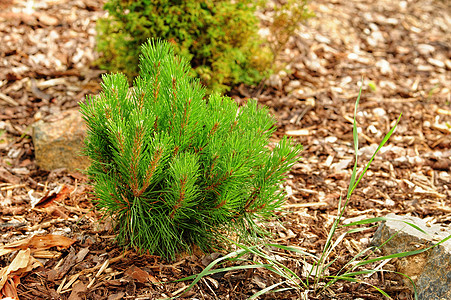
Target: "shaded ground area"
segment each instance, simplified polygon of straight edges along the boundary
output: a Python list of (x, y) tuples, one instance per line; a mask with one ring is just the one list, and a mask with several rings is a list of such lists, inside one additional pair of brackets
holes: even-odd
[[(345, 195), (353, 163), (352, 114), (360, 83), (363, 77), (363, 94), (357, 119), (360, 129), (360, 165), (368, 161), (379, 143), (401, 113), (402, 117), (395, 134), (378, 156), (350, 202), (345, 217), (354, 220), (384, 215), (390, 212), (424, 217), (430, 222), (451, 222), (451, 105), (451, 35), (451, 9), (447, 1), (432, 0), (404, 1), (334, 1), (318, 0), (310, 5), (318, 17), (301, 26), (279, 59), (286, 62), (288, 71), (272, 76), (265, 88), (257, 90), (240, 86), (230, 93), (238, 102), (252, 96), (271, 108), (279, 120), (278, 136), (289, 134), (305, 146), (303, 157), (288, 176), (286, 188), (289, 196), (280, 224), (270, 225), (277, 243), (297, 246), (313, 254), (320, 254), (329, 229), (337, 212), (339, 197)], [(151, 284), (152, 282), (169, 281), (200, 272), (214, 257), (200, 253), (183, 256), (173, 264), (152, 256), (139, 256), (131, 251), (125, 253), (115, 245), (109, 222), (100, 222), (89, 201), (89, 189), (82, 174), (58, 170), (49, 173), (35, 167), (30, 125), (37, 120), (57, 116), (67, 109), (76, 107), (85, 95), (98, 92), (101, 71), (90, 65), (95, 58), (95, 21), (104, 14), (101, 3), (93, 0), (49, 0), (36, 2), (11, 0), (0, 4), (0, 245), (30, 237), (34, 234), (62, 234), (74, 240), (62, 245), (51, 239), (46, 242), (48, 247), (32, 256), (44, 263), (21, 277), (17, 290), (20, 299), (117, 299), (128, 298), (151, 299), (178, 295), (185, 289), (186, 283)], [(265, 270), (222, 272), (203, 280), (183, 297), (202, 299), (245, 299), (254, 293), (281, 280)], [(266, 299), (358, 299), (381, 299), (380, 294), (363, 284), (338, 283), (320, 295), (311, 292), (293, 291), (267, 295)], [(373, 230), (347, 236), (329, 259), (337, 259), (331, 270), (331, 274), (366, 247)], [(412, 299), (412, 295), (397, 276), (373, 274), (366, 281), (382, 288), (395, 299)], [(65, 184), (63, 188), (47, 207), (31, 208), (31, 200)], [(304, 261), (291, 253), (272, 251), (286, 265), (300, 272)], [(16, 251), (1, 256), (0, 267), (10, 266)], [(262, 19), (271, 17), (271, 10), (262, 13)], [(26, 249), (36, 241), (16, 247)], [(395, 269), (390, 261), (384, 268)]]

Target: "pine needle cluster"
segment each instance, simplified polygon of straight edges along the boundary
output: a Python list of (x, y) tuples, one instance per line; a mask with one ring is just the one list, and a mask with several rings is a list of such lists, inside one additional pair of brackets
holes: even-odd
[(231, 99), (214, 93), (205, 101), (205, 90), (199, 82), (188, 75), (190, 67), (187, 61), (174, 55), (174, 50), (168, 42), (149, 41), (143, 45), (140, 60), (140, 75), (134, 80), (134, 85), (131, 89), (124, 74), (110, 74), (103, 77), (102, 92), (97, 96), (88, 98), (79, 106), (88, 127), (85, 152), (92, 162), (87, 172), (94, 187), (95, 203), (116, 221), (119, 242), (127, 246), (171, 259), (181, 251), (190, 250), (194, 244), (205, 252), (219, 247), (226, 236), (243, 238), (255, 236), (259, 229), (255, 220), (268, 220), (285, 200), (281, 185), (285, 173), (297, 160), (302, 145), (294, 145), (285, 137), (271, 150), (268, 146), (269, 137), (275, 132), (275, 121), (266, 108), (258, 107), (256, 100), (249, 100), (246, 105), (240, 107)]

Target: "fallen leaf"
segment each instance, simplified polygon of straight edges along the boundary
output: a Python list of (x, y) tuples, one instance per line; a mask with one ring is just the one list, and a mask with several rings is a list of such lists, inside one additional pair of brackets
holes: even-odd
[(61, 186), (58, 186), (52, 190), (47, 192), (46, 194), (39, 198), (32, 196), (33, 190), (29, 190), (28, 194), (31, 200), (30, 204), (32, 208), (39, 207), (44, 207), (48, 206), (54, 201), (63, 200), (70, 193), (70, 189), (63, 185), (59, 185)]
[[(24, 274), (41, 265), (35, 258), (30, 255), (31, 252), (29, 248), (25, 250), (20, 250), (14, 259), (9, 266), (5, 267), (0, 270), (0, 290), (2, 290), (3, 295), (7, 296), (11, 296), (11, 294), (4, 294), (9, 293), (13, 290), (15, 290), (15, 283), (13, 289), (10, 284), (7, 284), (9, 279), (11, 279), (13, 275), (19, 278)], [(3, 289), (6, 285), (7, 292), (3, 291)]]
[(81, 300), (86, 298), (79, 295), (82, 294), (86, 292), (87, 291), (87, 287), (83, 282), (79, 281), (78, 282), (74, 284), (72, 291), (68, 299), (69, 300)]
[(76, 263), (78, 263), (82, 261), (86, 256), (89, 252), (89, 247), (85, 247), (87, 248), (82, 248), (77, 254), (76, 259)]
[(55, 247), (59, 250), (67, 248), (77, 241), (67, 237), (59, 235), (46, 235), (44, 236), (34, 236), (18, 241), (7, 244), (0, 247), (0, 256), (19, 250), (23, 250), (29, 248), (33, 252), (40, 250), (45, 250), (50, 248)]
[(2, 297), (10, 297), (8, 298), (2, 298), (3, 300), (8, 299), (14, 300), (19, 299), (16, 288), (17, 286), (12, 278), (8, 278), (8, 279), (5, 283), (4, 287), (1, 289), (1, 293)]
[(130, 266), (125, 272), (125, 275), (127, 275), (139, 282), (141, 283), (145, 283), (149, 281), (150, 281), (150, 277), (149, 273), (139, 268), (134, 265)]

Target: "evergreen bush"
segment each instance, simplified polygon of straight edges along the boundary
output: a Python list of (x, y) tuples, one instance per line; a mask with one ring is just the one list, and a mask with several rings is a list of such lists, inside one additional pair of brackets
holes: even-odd
[(259, 1), (245, 0), (236, 1), (224, 0), (191, 0), (179, 1), (157, 0), (150, 1), (146, 0), (109, 0), (104, 7), (110, 15), (98, 21), (98, 30), (97, 49), (102, 55), (99, 61), (100, 66), (106, 70), (124, 72), (130, 79), (138, 74), (138, 58), (140, 45), (149, 38), (160, 38), (170, 41), (174, 46), (176, 54), (183, 56), (192, 63), (192, 74), (199, 77), (204, 85), (213, 91), (221, 92), (229, 89), (231, 85), (241, 83), (252, 84), (260, 81), (267, 74), (271, 67), (273, 55), (269, 47), (263, 47), (264, 40), (258, 35), (259, 23), (255, 13)]
[(266, 108), (259, 107), (256, 101), (250, 99), (245, 106), (240, 107), (231, 99), (214, 93), (205, 101), (205, 90), (198, 81), (188, 75), (190, 68), (186, 59), (175, 56), (173, 47), (167, 42), (149, 41), (142, 46), (139, 76), (135, 79), (133, 88), (129, 88), (127, 77), (122, 74), (103, 75), (102, 93), (95, 97), (89, 97), (79, 106), (88, 127), (85, 152), (92, 162), (87, 172), (94, 187), (95, 203), (116, 221), (119, 242), (124, 245), (173, 259), (178, 252), (191, 249), (194, 244), (204, 251), (213, 250), (223, 244), (225, 237), (251, 238), (261, 231), (256, 224), (256, 220), (269, 220), (284, 201), (282, 183), (285, 172), (292, 166), (301, 150), (301, 145), (294, 145), (285, 137), (271, 150), (268, 146), (269, 137), (275, 132), (275, 121)]

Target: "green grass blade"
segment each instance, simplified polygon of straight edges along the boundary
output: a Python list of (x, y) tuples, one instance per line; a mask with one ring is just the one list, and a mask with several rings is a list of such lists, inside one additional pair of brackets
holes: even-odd
[[(255, 269), (262, 268), (266, 268), (270, 266), (269, 264), (254, 264), (252, 265), (246, 265), (234, 266), (223, 268), (210, 270), (204, 273), (203, 277), (214, 274), (231, 271), (240, 270)], [(195, 275), (188, 276), (174, 281), (172, 282), (181, 282), (189, 280), (194, 279), (199, 276), (199, 274), (195, 274)]]
[(451, 234), (436, 244), (425, 248), (416, 250), (397, 253), (392, 254), (363, 261), (356, 265), (360, 266), (387, 259), (394, 258), (400, 258), (413, 255), (419, 254), (429, 250), (445, 242), (451, 238)]
[[(344, 208), (340, 211), (341, 204), (342, 200), (342, 198), (340, 195), (339, 202), (338, 211), (340, 212), (339, 216), (335, 219), (330, 230), (329, 231), (327, 239), (320, 258), (317, 264), (316, 265), (316, 269), (314, 273), (315, 275), (314, 286), (315, 284), (316, 286), (320, 279), (320, 276), (322, 272), (318, 272), (319, 269), (322, 268), (324, 260), (328, 257), (329, 250), (333, 236), (334, 236), (341, 218), (344, 212)], [(309, 278), (315, 268), (311, 268), (313, 269), (309, 272), (308, 276)]]
[(283, 264), (272, 258), (262, 251), (258, 250), (258, 247), (248, 247), (244, 245), (239, 244), (233, 241), (234, 244), (248, 252), (258, 256), (263, 259), (269, 262), (269, 266), (266, 268), (276, 274), (292, 282), (299, 288), (302, 288), (294, 281), (297, 280), (302, 283), (305, 288), (309, 286), (293, 271), (287, 267)]
[(355, 103), (354, 111), (353, 124), (353, 139), (355, 155), (355, 160), (349, 186), (348, 188), (347, 199), (348, 197), (348, 200), (352, 193), (351, 189), (354, 185), (356, 177), (356, 173), (358, 161), (358, 134), (356, 118), (358, 105), (361, 97), (361, 95), (363, 84), (362, 84), (360, 88), (359, 93), (357, 99)]
[[(366, 248), (357, 254), (340, 269), (337, 273), (337, 275), (341, 274), (343, 270), (344, 270), (349, 266), (351, 265), (361, 257), (365, 255), (366, 252), (370, 252), (369, 254), (368, 253), (364, 259), (367, 259), (369, 255), (375, 252), (371, 250), (373, 249), (371, 248)], [(350, 270), (354, 270), (356, 267), (355, 265), (351, 267)]]
[(347, 224), (342, 225), (340, 226), (345, 227), (359, 225), (364, 225), (377, 222), (390, 220), (393, 221), (397, 221), (402, 222), (423, 233), (427, 235), (429, 235), (426, 231), (422, 229), (417, 225), (410, 222), (396, 219), (392, 218), (382, 217), (377, 217), (375, 218), (370, 218), (362, 220), (361, 220)]
[(359, 232), (365, 231), (371, 229), (375, 227), (377, 227), (377, 225), (372, 225), (374, 226), (366, 227), (361, 227), (352, 229), (348, 231), (348, 234)]
[[(341, 280), (347, 281), (350, 282), (356, 282), (367, 285), (372, 287), (380, 293), (386, 297), (387, 297), (390, 299), (392, 299), (386, 292), (376, 286), (373, 285), (361, 280), (357, 279), (351, 276), (366, 274), (371, 273), (362, 271), (360, 274), (357, 274), (350, 276), (348, 274), (340, 276), (327, 276), (333, 278), (334, 278), (333, 281), (334, 282)], [(323, 292), (326, 288), (326, 287), (324, 287), (321, 292)], [(327, 287), (330, 286), (331, 285), (326, 285)], [(359, 272), (354, 272), (357, 273)]]
[(389, 220), (388, 218), (384, 217), (375, 217), (373, 218), (369, 218), (361, 220), (346, 224), (341, 225), (342, 227), (346, 227), (358, 225), (365, 225), (378, 222)]
[(318, 258), (313, 254), (307, 252), (303, 250), (293, 246), (288, 246), (276, 244), (266, 244), (266, 246), (271, 247), (273, 247), (288, 251), (301, 254), (306, 256), (314, 258), (316, 260), (318, 260)]
[(252, 300), (257, 298), (262, 295), (266, 293), (283, 284), (287, 282), (285, 281), (284, 281), (272, 285), (261, 290), (250, 297), (249, 296), (248, 300)]
[(361, 180), (371, 164), (377, 154), (383, 146), (388, 140), (391, 136), (396, 128), (401, 118), (402, 114), (400, 114), (395, 124), (391, 129), (385, 136), (374, 153), (357, 180), (352, 187), (348, 192), (348, 198), (352, 194), (354, 190), (357, 186), (360, 181)]
[[(191, 289), (205, 276), (209, 275), (209, 271), (216, 265), (220, 262), (225, 260), (231, 257), (236, 256), (242, 253), (245, 250), (237, 250), (217, 259), (212, 262), (203, 270), (198, 274), (193, 276), (195, 276), (195, 277), (193, 281), (189, 286), (180, 296), (187, 292)], [(241, 266), (239, 267), (244, 267), (242, 266)]]

